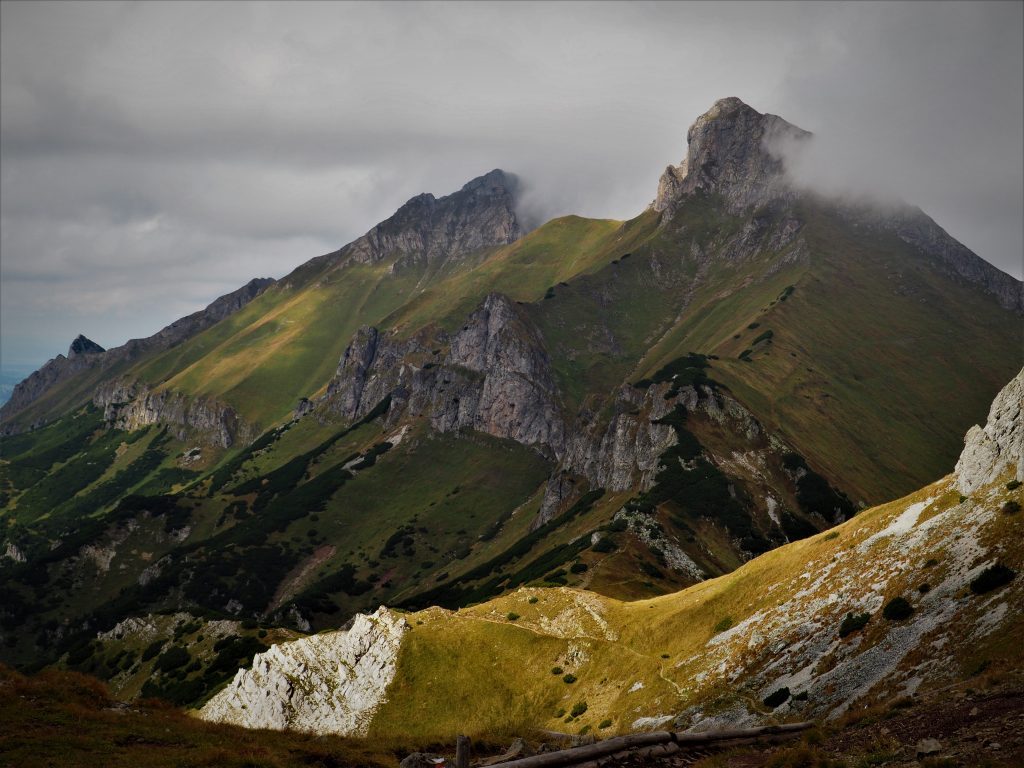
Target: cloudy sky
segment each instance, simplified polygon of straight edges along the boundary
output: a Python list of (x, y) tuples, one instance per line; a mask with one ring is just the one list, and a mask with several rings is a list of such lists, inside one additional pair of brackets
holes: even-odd
[(519, 174), (529, 187), (528, 203), (538, 212), (629, 218), (653, 200), (660, 171), (684, 156), (686, 127), (717, 98), (733, 95), (815, 132), (829, 157), (822, 183), (914, 201), (980, 256), (1020, 278), (1022, 272), (1024, 3), (948, 3), (500, 4), (27, 3), (3, 2), (0, 61), (0, 364), (36, 366), (65, 348), (80, 331), (107, 347), (150, 333), (256, 276), (281, 276), (298, 264), (350, 241), (421, 190), (443, 195), (496, 166)]

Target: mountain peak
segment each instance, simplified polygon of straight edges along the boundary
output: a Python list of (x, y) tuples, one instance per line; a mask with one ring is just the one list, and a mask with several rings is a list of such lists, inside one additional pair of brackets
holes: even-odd
[(684, 198), (698, 191), (721, 194), (733, 212), (763, 203), (787, 187), (782, 178), (783, 167), (781, 158), (772, 152), (771, 144), (780, 139), (806, 139), (810, 134), (775, 115), (760, 113), (735, 96), (717, 100), (709, 110), (697, 118), (687, 131), (688, 153), (679, 166), (669, 166), (661, 178), (654, 208), (659, 212), (673, 209)]
[(395, 214), (343, 249), (341, 253), (357, 261), (375, 263), (398, 254), (411, 261), (434, 261), (457, 257), (489, 247), (511, 243), (523, 234), (515, 210), (518, 181), (516, 177), (499, 169), (495, 169), (466, 183), (457, 192), (438, 198), (428, 192), (410, 198)]
[(95, 354), (102, 353), (106, 351), (103, 347), (97, 344), (80, 333), (70, 345), (68, 353), (69, 358), (77, 355), (86, 354)]

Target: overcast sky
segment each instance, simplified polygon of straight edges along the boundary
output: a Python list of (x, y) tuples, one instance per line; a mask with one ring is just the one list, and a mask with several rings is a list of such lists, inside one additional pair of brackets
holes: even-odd
[(495, 166), (519, 174), (529, 189), (528, 203), (550, 216), (566, 213), (618, 218), (634, 217), (653, 199), (661, 171), (683, 158), (687, 126), (719, 97), (734, 96), (814, 132), (830, 154), (828, 185), (872, 190), (916, 203), (980, 256), (1020, 278), (1022, 272), (1024, 3), (683, 3), (449, 4), (39, 3), (3, 2), (1, 51), (0, 363), (36, 365), (59, 353), (80, 331), (106, 347), (148, 334), (256, 276), (280, 277), (298, 264), (352, 240), (420, 191), (446, 194)]

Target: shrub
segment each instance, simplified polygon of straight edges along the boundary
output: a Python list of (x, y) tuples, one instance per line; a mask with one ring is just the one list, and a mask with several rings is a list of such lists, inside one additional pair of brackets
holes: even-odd
[(978, 575), (975, 579), (970, 582), (970, 590), (976, 594), (985, 594), (1009, 583), (1016, 576), (1016, 572), (1012, 569), (1002, 564), (998, 563), (987, 568)]
[(790, 698), (790, 689), (787, 687), (783, 687), (770, 694), (763, 700), (765, 705), (772, 709), (776, 708)]
[(556, 666), (551, 669), (551, 673), (554, 675), (559, 675), (563, 674), (564, 670), (559, 666)]
[(827, 541), (832, 540), (839, 538), (839, 532), (835, 531), (830, 531), (823, 539)]
[(563, 709), (559, 709), (555, 714), (555, 719), (560, 719), (565, 716), (565, 712), (564, 707)]
[(717, 634), (725, 631), (731, 628), (734, 624), (732, 617), (727, 616), (717, 622), (713, 629), (714, 633)]
[(574, 705), (570, 713), (573, 718), (578, 717), (585, 713), (588, 709), (588, 705), (585, 701), (581, 701)]
[(183, 666), (190, 661), (190, 656), (187, 650), (179, 646), (172, 646), (160, 656), (154, 666), (154, 669), (165, 672), (170, 672)]
[(141, 658), (142, 661), (147, 661), (155, 657), (162, 649), (166, 641), (162, 639), (155, 641), (148, 646), (146, 648), (143, 652)]
[(902, 596), (897, 596), (888, 602), (883, 609), (883, 616), (887, 619), (893, 621), (901, 621), (907, 619), (913, 614), (914, 610), (913, 606)]
[(535, 596), (531, 596), (528, 600), (529, 605), (530, 604), (535, 604), (540, 600)]
[(602, 730), (612, 727), (613, 722), (610, 718), (602, 721), (597, 727)]
[(804, 701), (808, 700), (808, 691), (804, 690), (797, 694), (793, 695), (793, 701)]
[(505, 616), (508, 620), (513, 622), (519, 619), (520, 615), (514, 612), (510, 612)]
[(928, 593), (932, 589), (929, 583), (926, 582), (919, 585), (918, 589), (919, 593), (924, 594)]
[(839, 637), (843, 638), (861, 629), (867, 624), (870, 619), (870, 613), (864, 613), (855, 615), (852, 613), (848, 613), (839, 627)]
[(577, 681), (576, 676), (570, 673), (563, 675), (563, 681), (567, 684), (572, 684)]
[(1006, 483), (1006, 488), (1011, 491), (1015, 490), (1022, 485), (1021, 481), (1014, 479)]
[(1021, 507), (1020, 503), (1015, 500), (1009, 500), (1002, 505), (1002, 512), (1006, 514), (1012, 514), (1016, 513), (1020, 511)]
[(578, 574), (586, 572), (588, 569), (588, 565), (582, 562), (578, 562), (573, 564), (570, 568), (570, 572), (574, 574)]
[(617, 547), (613, 541), (608, 537), (604, 537), (594, 544), (593, 544), (591, 548), (594, 552), (603, 553), (609, 553), (617, 551)]

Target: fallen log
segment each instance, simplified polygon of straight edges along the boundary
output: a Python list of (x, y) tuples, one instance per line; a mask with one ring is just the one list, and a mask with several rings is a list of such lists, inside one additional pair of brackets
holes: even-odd
[(813, 723), (804, 722), (782, 725), (775, 725), (744, 729), (731, 729), (700, 733), (679, 733), (660, 731), (616, 737), (585, 746), (565, 749), (536, 755), (502, 763), (502, 768), (559, 768), (563, 766), (577, 766), (583, 768), (583, 764), (599, 764), (600, 759), (613, 756), (622, 757), (662, 745), (672, 744), (674, 748), (665, 750), (661, 756), (666, 756), (687, 748), (738, 740), (754, 740), (766, 737), (794, 734), (812, 727)]

